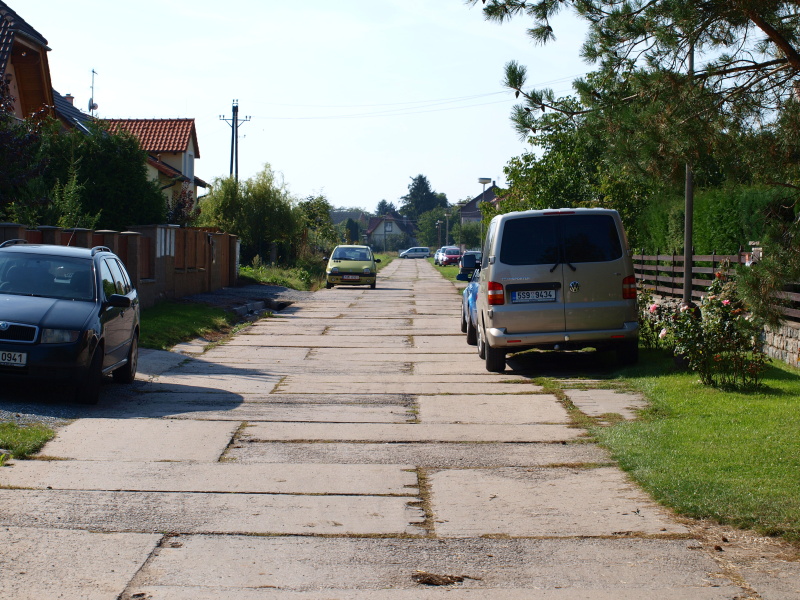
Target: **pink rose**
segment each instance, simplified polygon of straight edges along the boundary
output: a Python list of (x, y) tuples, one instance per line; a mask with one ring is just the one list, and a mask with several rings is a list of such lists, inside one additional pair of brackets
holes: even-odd
[(668, 329), (664, 328), (660, 331), (659, 336), (660, 337), (658, 338), (663, 339), (667, 336), (667, 330)]
[(730, 300), (726, 299), (722, 301), (722, 304), (726, 306), (730, 304)]
[(649, 312), (652, 314), (656, 313), (658, 309), (658, 307), (657, 303), (653, 303), (649, 308)]

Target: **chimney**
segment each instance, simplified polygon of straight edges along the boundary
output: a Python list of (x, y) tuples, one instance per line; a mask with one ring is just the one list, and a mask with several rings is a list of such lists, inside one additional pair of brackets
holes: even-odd
[(65, 95), (65, 99), (70, 105), (74, 105), (74, 97), (70, 94), (69, 93)]

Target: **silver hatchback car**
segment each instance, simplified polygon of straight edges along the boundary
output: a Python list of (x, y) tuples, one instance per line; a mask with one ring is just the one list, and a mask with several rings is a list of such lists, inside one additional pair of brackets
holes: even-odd
[(615, 350), (620, 363), (629, 364), (638, 361), (638, 331), (635, 276), (624, 230), (618, 212), (607, 209), (562, 209), (515, 212), (497, 216), (490, 222), (485, 241), (476, 303), (478, 350), (489, 372), (502, 372), (505, 368), (506, 353), (534, 348), (559, 350), (591, 347), (601, 350)]

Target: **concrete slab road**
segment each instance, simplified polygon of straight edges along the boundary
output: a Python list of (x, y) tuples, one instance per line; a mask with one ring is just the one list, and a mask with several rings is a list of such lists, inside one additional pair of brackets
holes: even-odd
[[(746, 544), (730, 532), (724, 560), (698, 525), (673, 517), (628, 480), (604, 450), (591, 443), (556, 396), (544, 391), (523, 372), (488, 374), (459, 329), (459, 294), (426, 260), (393, 261), (381, 272), (376, 290), (343, 287), (317, 292), (272, 318), (258, 321), (227, 342), (204, 351), (199, 343), (181, 346), (187, 354), (143, 352), (139, 381), (129, 389), (106, 385), (98, 407), (74, 409), (76, 420), (63, 427), (35, 461), (12, 461), (0, 471), (0, 599), (37, 600), (56, 598), (103, 600), (412, 600), (440, 599), (543, 600), (717, 600), (800, 598), (797, 562), (744, 560)], [(569, 391), (573, 405), (590, 415), (634, 418), (642, 399), (591, 389), (584, 378)]]

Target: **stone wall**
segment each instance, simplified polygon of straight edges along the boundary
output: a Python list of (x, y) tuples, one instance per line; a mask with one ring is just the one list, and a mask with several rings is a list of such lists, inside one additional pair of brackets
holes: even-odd
[(766, 328), (764, 335), (764, 339), (765, 351), (769, 357), (783, 362), (794, 367), (800, 367), (800, 325), (793, 323), (786, 323), (776, 329)]

